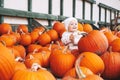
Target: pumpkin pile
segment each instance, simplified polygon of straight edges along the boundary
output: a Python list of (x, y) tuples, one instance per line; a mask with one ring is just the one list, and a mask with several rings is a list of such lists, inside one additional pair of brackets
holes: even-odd
[(120, 41), (119, 32), (117, 31), (111, 31), (110, 29), (106, 28), (102, 28), (99, 30), (94, 30), (90, 24), (84, 24), (78, 23), (78, 30), (86, 32), (88, 34), (84, 34), (82, 38), (79, 40), (78, 45), (78, 50), (72, 50), (72, 51), (68, 49), (68, 46), (64, 45), (61, 40), (61, 37), (65, 30), (65, 28), (64, 24), (58, 21), (56, 21), (53, 25), (51, 29), (47, 30), (42, 26), (37, 26), (30, 31), (29, 30), (27, 25), (18, 25), (18, 26), (15, 31), (12, 30), (12, 26), (8, 23), (4, 23), (0, 24), (0, 80), (54, 80), (58, 79), (65, 80), (105, 80), (103, 79), (111, 80), (115, 80), (120, 78)]

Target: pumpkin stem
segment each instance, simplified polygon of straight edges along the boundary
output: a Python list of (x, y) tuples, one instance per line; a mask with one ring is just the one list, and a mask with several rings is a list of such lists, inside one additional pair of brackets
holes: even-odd
[(59, 45), (59, 49), (62, 49), (60, 44), (58, 40), (57, 43), (58, 47)]
[(1, 40), (0, 41), (5, 47), (6, 45), (5, 41)]
[(15, 61), (20, 62), (24, 62), (25, 60), (24, 59), (20, 57), (16, 57), (15, 60)]
[(37, 63), (33, 63), (31, 67), (31, 71), (38, 71), (36, 70), (41, 69), (46, 70), (46, 68), (44, 68), (40, 65)]
[(39, 50), (35, 48), (32, 53), (34, 54)]
[(88, 33), (81, 33), (79, 34), (83, 35), (84, 38)]
[(9, 33), (12, 31), (8, 30), (7, 34), (11, 34)]
[(54, 42), (52, 41), (48, 49), (51, 50), (51, 48)]
[(63, 53), (65, 53), (67, 51), (68, 47), (69, 46), (65, 46), (64, 50), (63, 48)]
[(111, 54), (112, 50), (112, 46), (109, 46), (108, 50)]
[(25, 34), (21, 28), (20, 30), (21, 34)]
[(75, 69), (79, 79), (80, 79), (86, 78), (86, 74), (85, 76), (84, 74), (80, 68), (80, 66), (79, 66), (81, 59), (85, 56), (81, 56), (76, 60), (75, 65)]
[(34, 56), (32, 55), (30, 55), (30, 59), (34, 59)]

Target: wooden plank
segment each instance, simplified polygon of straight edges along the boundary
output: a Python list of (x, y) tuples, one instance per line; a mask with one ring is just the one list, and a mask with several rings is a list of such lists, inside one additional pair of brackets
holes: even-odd
[(110, 26), (110, 23), (106, 22), (99, 21), (98, 23), (99, 25)]
[(63, 0), (60, 0), (60, 15), (63, 15), (63, 6), (64, 8), (63, 4)]
[(73, 0), (73, 12), (72, 10), (73, 14), (73, 17), (75, 17), (76, 7), (76, 0)]
[(46, 14), (33, 12), (27, 11), (17, 10), (13, 9), (3, 8), (0, 7), (0, 15), (5, 16), (11, 16), (18, 17), (31, 18), (41, 19), (48, 20), (56, 20), (59, 18), (57, 16), (50, 14)]
[(97, 5), (103, 8), (105, 8), (109, 10), (116, 11), (120, 11), (112, 7), (106, 5), (102, 3), (100, 3)]
[(94, 0), (85, 0), (90, 3), (95, 4), (97, 2)]
[[(0, 7), (3, 8), (4, 6), (4, 0), (0, 0)], [(0, 23), (3, 23), (4, 21), (4, 17), (2, 16), (0, 16)]]

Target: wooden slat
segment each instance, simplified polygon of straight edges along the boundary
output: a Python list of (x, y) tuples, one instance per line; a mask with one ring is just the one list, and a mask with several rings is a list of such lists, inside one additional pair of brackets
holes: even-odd
[(73, 0), (73, 12), (72, 10), (73, 14), (73, 17), (75, 17), (76, 7), (76, 0)]
[(85, 0), (90, 3), (95, 4), (97, 2), (94, 0)]
[[(0, 0), (0, 7), (3, 8), (4, 6), (4, 0)], [(1, 14), (0, 19), (0, 23), (4, 22), (4, 18)]]
[(63, 15), (63, 0), (60, 0), (60, 15)]
[(106, 5), (102, 3), (99, 3), (98, 6), (100, 6), (100, 7), (108, 9), (114, 11), (120, 11), (116, 9)]
[(0, 15), (7, 16), (21, 17), (28, 18), (34, 18), (38, 19), (51, 20), (57, 20), (58, 18), (58, 17), (51, 14), (46, 14), (33, 12), (27, 11), (17, 10), (13, 9), (3, 8), (0, 7)]

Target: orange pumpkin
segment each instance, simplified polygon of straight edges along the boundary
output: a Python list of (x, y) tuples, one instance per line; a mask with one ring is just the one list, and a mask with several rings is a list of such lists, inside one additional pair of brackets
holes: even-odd
[(31, 68), (31, 66), (35, 63), (39, 64), (40, 66), (41, 64), (41, 63), (39, 59), (34, 57), (35, 56), (30, 55), (30, 57), (25, 59), (24, 64), (25, 64), (27, 68)]
[(50, 43), (51, 42), (51, 38), (46, 32), (42, 34), (41, 34), (38, 39), (38, 43), (43, 46), (44, 46)]
[(3, 35), (1, 36), (0, 37), (0, 41), (4, 43), (5, 46), (9, 47), (15, 44), (16, 43), (16, 39), (11, 36), (7, 35)]
[(103, 73), (103, 72), (105, 68), (105, 66), (103, 60), (100, 58), (101, 57), (96, 54), (91, 52), (84, 52), (80, 54), (78, 58), (82, 56), (81, 63), (80, 61), (80, 66), (86, 67), (90, 69), (94, 74), (99, 74)]
[(81, 71), (84, 70), (85, 67), (84, 66), (81, 70), (81, 67), (79, 65), (81, 61), (81, 57), (82, 58), (84, 57), (82, 56), (80, 57), (76, 60), (75, 67), (75, 69), (77, 76), (78, 77), (74, 76), (76, 77), (72, 76), (68, 76), (70, 75), (63, 77), (63, 79), (61, 80), (103, 80), (102, 77), (99, 76), (94, 74), (88, 69), (86, 68), (85, 70), (89, 71), (87, 72)]
[(52, 41), (54, 41), (58, 39), (58, 34), (56, 30), (52, 29), (50, 30), (47, 31), (47, 32), (49, 36), (50, 36)]
[(79, 31), (83, 31), (83, 25), (82, 24), (78, 22), (78, 29)]
[(112, 41), (116, 39), (117, 38), (119, 38), (115, 35), (112, 35), (114, 34), (110, 31), (106, 31), (108, 32), (104, 32), (105, 35), (108, 40), (108, 44), (110, 45)]
[(86, 51), (90, 52), (94, 52), (98, 54), (99, 55), (100, 55), (107, 50), (108, 46), (108, 41), (105, 35), (101, 32), (97, 30), (94, 30), (90, 32), (79, 40), (78, 45), (79, 52), (86, 52)]
[(31, 38), (30, 34), (24, 34), (26, 33), (22, 34), (21, 33), (21, 38), (20, 43), (21, 45), (26, 46), (30, 45), (32, 41)]
[(22, 62), (20, 62), (16, 61), (15, 64), (15, 72), (18, 70), (23, 69), (27, 69), (24, 63)]
[(43, 46), (36, 44), (32, 44), (28, 45), (28, 46), (26, 50), (27, 50), (27, 53), (33, 52), (35, 50), (39, 51), (38, 50)]
[(102, 55), (101, 56), (102, 61), (103, 60), (105, 65), (105, 69), (103, 73), (102, 72), (102, 77), (109, 80), (114, 80), (120, 76), (120, 53), (119, 52), (107, 51)]
[(13, 45), (12, 48), (16, 49), (20, 54), (21, 58), (23, 58), (24, 59), (26, 55), (26, 50), (24, 46), (22, 45)]
[(86, 24), (83, 25), (83, 31), (84, 31), (88, 33), (93, 30), (92, 26), (91, 25), (86, 23)]
[(0, 45), (0, 80), (10, 80), (12, 77), (14, 73), (14, 64), (15, 62), (14, 57), (8, 48), (6, 48), (1, 42)]
[(56, 30), (59, 34), (60, 33), (66, 30), (64, 24), (58, 21), (56, 21), (53, 26), (52, 29)]
[(113, 40), (110, 45), (112, 47), (112, 51), (115, 52), (120, 52), (120, 38), (116, 38), (118, 39)]
[(0, 35), (5, 34), (9, 33), (7, 32), (12, 32), (12, 28), (10, 24), (6, 23), (2, 23), (1, 25), (0, 23)]
[(63, 77), (65, 73), (73, 67), (75, 59), (75, 56), (71, 54), (71, 52), (67, 49), (54, 49), (51, 54), (50, 59), (50, 68), (53, 74), (58, 77)]
[[(56, 80), (55, 77), (49, 71), (45, 70), (43, 68), (40, 67), (40, 65), (38, 65), (38, 68), (36, 69), (34, 66), (37, 66), (37, 65), (34, 65), (31, 69), (22, 69), (22, 70), (18, 70), (14, 74), (11, 80)], [(22, 77), (18, 76), (21, 75)], [(37, 70), (37, 69), (39, 69)]]
[(28, 26), (22, 24), (18, 26), (17, 31), (19, 33), (23, 33), (21, 32), (28, 33)]

